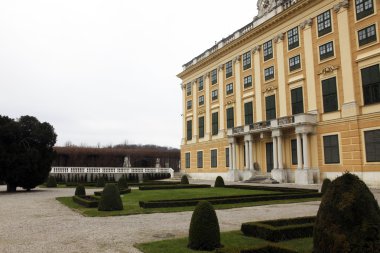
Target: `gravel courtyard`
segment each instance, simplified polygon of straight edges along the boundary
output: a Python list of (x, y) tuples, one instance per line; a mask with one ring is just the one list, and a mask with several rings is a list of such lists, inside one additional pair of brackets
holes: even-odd
[[(56, 189), (40, 188), (30, 192), (21, 192), (10, 194), (5, 193), (5, 187), (0, 185), (0, 253), (12, 253), (63, 252), (67, 253), (72, 252), (126, 252), (130, 253), (141, 252), (133, 247), (134, 243), (146, 242), (156, 240), (160, 240), (168, 235), (175, 235), (175, 237), (182, 237), (187, 236), (191, 216), (191, 212), (159, 214), (153, 214), (100, 218), (84, 217), (55, 201), (56, 197), (73, 195), (75, 189)], [(218, 217), (222, 231), (239, 230), (242, 222), (258, 220), (314, 215), (317, 213), (319, 202), (307, 202), (307, 203), (250, 207), (217, 211)], [(379, 191), (375, 194), (379, 201)]]

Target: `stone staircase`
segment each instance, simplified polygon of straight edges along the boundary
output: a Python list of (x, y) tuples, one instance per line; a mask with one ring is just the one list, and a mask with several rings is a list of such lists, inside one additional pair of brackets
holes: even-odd
[(243, 181), (243, 183), (249, 183), (266, 184), (276, 184), (280, 183), (272, 178), (271, 178), (270, 174), (257, 174), (251, 178), (247, 180)]

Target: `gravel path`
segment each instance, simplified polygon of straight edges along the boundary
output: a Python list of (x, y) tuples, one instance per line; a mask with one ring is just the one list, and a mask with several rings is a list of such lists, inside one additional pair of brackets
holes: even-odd
[[(130, 253), (141, 252), (132, 246), (136, 243), (145, 242), (162, 239), (166, 234), (172, 234), (176, 237), (182, 237), (187, 236), (191, 216), (191, 212), (159, 214), (153, 214), (100, 218), (84, 217), (59, 203), (55, 198), (59, 196), (68, 196), (73, 195), (75, 189), (38, 189), (31, 192), (21, 192), (10, 194), (4, 193), (5, 187), (0, 185), (0, 253), (18, 253), (71, 252), (126, 252)], [(309, 202), (296, 204), (276, 205), (223, 210), (216, 211), (222, 231), (239, 230), (242, 222), (268, 219), (315, 215), (318, 209), (319, 202)]]

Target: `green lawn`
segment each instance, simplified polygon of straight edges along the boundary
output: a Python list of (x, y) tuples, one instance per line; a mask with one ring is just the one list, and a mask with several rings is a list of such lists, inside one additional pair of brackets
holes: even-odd
[[(73, 202), (72, 197), (60, 197), (56, 199), (63, 204), (86, 216), (94, 217), (97, 216), (106, 216), (129, 215), (135, 214), (156, 213), (176, 212), (185, 211), (192, 211), (195, 207), (157, 208), (152, 208), (144, 209), (139, 207), (139, 201), (157, 200), (168, 199), (167, 200), (206, 197), (228, 196), (241, 195), (266, 194), (279, 193), (274, 191), (250, 190), (226, 188), (207, 188), (205, 189), (186, 189), (164, 190), (156, 190), (142, 191), (133, 189), (131, 194), (122, 195), (122, 199), (124, 207), (124, 210), (120, 211), (99, 211), (95, 208), (85, 208)], [(261, 205), (278, 204), (301, 202), (320, 200), (320, 198), (313, 198), (309, 199), (281, 200), (256, 202), (246, 203), (232, 204), (214, 205), (215, 209), (223, 209), (232, 208)]]
[[(181, 238), (179, 239), (175, 239), (139, 244), (134, 246), (139, 249), (145, 253), (185, 253), (208, 252), (206, 251), (195, 251), (187, 248), (188, 238)], [(244, 236), (240, 231), (234, 231), (228, 232), (221, 233), (221, 241), (224, 247), (233, 248), (242, 248), (247, 249), (251, 247), (261, 246), (267, 245), (269, 242), (262, 239), (251, 237)], [(274, 245), (280, 245), (297, 251), (300, 253), (308, 253), (312, 252), (313, 238), (301, 238), (277, 243)]]

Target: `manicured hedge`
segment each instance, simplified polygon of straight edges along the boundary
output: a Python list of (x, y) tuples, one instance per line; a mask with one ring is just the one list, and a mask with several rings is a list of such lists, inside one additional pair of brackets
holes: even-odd
[(316, 217), (301, 217), (299, 218), (291, 219), (269, 220), (271, 221), (253, 222), (243, 223), (241, 227), (241, 231), (247, 236), (252, 236), (274, 242), (307, 237), (313, 237), (313, 230)]
[(202, 184), (180, 184), (176, 185), (157, 185), (145, 186), (141, 186), (140, 185), (139, 190), (160, 190), (167, 189), (165, 190), (176, 189), (182, 189), (201, 188), (210, 188), (211, 186), (212, 185)]
[[(127, 189), (121, 189), (119, 190), (120, 194), (121, 195), (131, 193), (131, 189), (129, 188)], [(103, 191), (95, 191), (94, 194), (96, 196), (101, 196), (102, 192)]]
[(78, 204), (88, 208), (93, 208), (98, 207), (99, 202), (99, 198), (98, 198), (91, 196), (73, 196), (73, 201)]
[(215, 252), (218, 253), (296, 253), (298, 252), (293, 250), (277, 245), (273, 245), (269, 244), (265, 246), (255, 247), (249, 249), (229, 248), (228, 247), (224, 248), (217, 249)]
[(316, 189), (310, 189), (292, 188), (278, 187), (264, 186), (260, 186), (242, 185), (226, 185), (225, 188), (246, 189), (244, 190), (266, 190), (282, 192), (318, 192), (318, 190)]
[(209, 198), (189, 199), (166, 200), (144, 201), (139, 202), (140, 207), (145, 208), (157, 208), (176, 207), (193, 206), (197, 205), (199, 201), (204, 200), (208, 200), (212, 205), (225, 204), (231, 204), (253, 202), (267, 201), (276, 200), (295, 199), (310, 198), (319, 197), (322, 195), (319, 193), (291, 193), (293, 194), (287, 193), (289, 194), (277, 194), (255, 195), (248, 195), (237, 197), (233, 196), (229, 196)]
[(82, 185), (86, 187), (96, 187), (96, 183), (92, 182), (93, 183), (89, 182), (82, 183), (76, 182), (67, 182), (65, 183), (66, 187), (75, 187), (79, 185)]
[(180, 181), (145, 181), (147, 182), (137, 183), (139, 182), (134, 182), (132, 183), (128, 182), (128, 185), (131, 186), (142, 186), (159, 185), (179, 185), (180, 183)]

